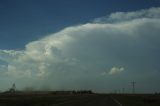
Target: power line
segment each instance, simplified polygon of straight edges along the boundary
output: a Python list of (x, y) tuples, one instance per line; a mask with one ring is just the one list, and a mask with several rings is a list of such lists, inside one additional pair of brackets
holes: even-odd
[(135, 86), (136, 82), (134, 81), (131, 82), (132, 86), (132, 92), (134, 95), (135, 91)]

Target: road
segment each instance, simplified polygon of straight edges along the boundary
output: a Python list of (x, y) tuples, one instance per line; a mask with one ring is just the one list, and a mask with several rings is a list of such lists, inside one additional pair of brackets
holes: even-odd
[(93, 96), (88, 96), (84, 98), (74, 100), (63, 102), (65, 103), (61, 103), (50, 105), (51, 106), (121, 106), (121, 104), (117, 103), (117, 101), (113, 98), (108, 95), (91, 95)]

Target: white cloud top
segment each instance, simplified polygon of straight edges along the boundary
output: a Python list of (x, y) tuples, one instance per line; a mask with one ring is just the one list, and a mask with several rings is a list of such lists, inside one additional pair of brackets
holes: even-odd
[(109, 72), (110, 76), (111, 75), (122, 72), (123, 70), (124, 72), (124, 67), (112, 67)]
[[(8, 70), (2, 72), (12, 80), (17, 82), (24, 86), (38, 82), (42, 82), (38, 84), (40, 86), (49, 85), (56, 89), (82, 89), (92, 89), (102, 91), (107, 87), (102, 83), (106, 81), (106, 77), (98, 76), (107, 68), (113, 67), (107, 73), (111, 75), (121, 72), (125, 69), (125, 73), (118, 76), (114, 81), (126, 78), (126, 80), (131, 80), (131, 78), (139, 78), (136, 74), (141, 75), (146, 74), (146, 77), (142, 77), (147, 81), (148, 81), (150, 77), (156, 77), (157, 73), (154, 74), (152, 70), (160, 70), (158, 63), (160, 60), (160, 47), (159, 49), (160, 41), (160, 8), (153, 8), (149, 9), (132, 12), (121, 12), (113, 13), (107, 17), (99, 18), (95, 19), (94, 23), (89, 23), (81, 25), (68, 27), (58, 32), (36, 41), (31, 42), (27, 44), (25, 50), (21, 51), (11, 50), (0, 50), (0, 60), (7, 62)], [(111, 77), (108, 76), (108, 81), (113, 81)], [(25, 81), (29, 81), (25, 84), (23, 82)]]
[(157, 19), (155, 18), (159, 19), (160, 17), (160, 8), (154, 7), (153, 8), (140, 10), (139, 11), (127, 12), (119, 12), (113, 13), (108, 16), (103, 17), (99, 18), (97, 18), (93, 21), (95, 22), (102, 23), (106, 23), (113, 22), (111, 23), (119, 22), (130, 21), (134, 19), (147, 18), (153, 19), (153, 18)]

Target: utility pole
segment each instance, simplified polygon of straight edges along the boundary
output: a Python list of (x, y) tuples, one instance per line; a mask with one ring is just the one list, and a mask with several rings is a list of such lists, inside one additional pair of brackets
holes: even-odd
[(125, 88), (122, 88), (122, 92), (124, 95), (125, 91)]
[(115, 90), (114, 93), (117, 94), (117, 90)]
[(13, 82), (12, 89), (14, 89), (15, 91), (16, 87), (15, 82), (14, 84)]
[(134, 95), (135, 91), (135, 86), (136, 82), (134, 81), (131, 82), (132, 86), (132, 92)]

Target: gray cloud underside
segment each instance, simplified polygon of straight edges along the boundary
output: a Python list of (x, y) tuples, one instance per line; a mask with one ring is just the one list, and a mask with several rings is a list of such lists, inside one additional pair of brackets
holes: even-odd
[[(1, 76), (5, 76), (9, 79), (13, 81), (18, 83), (20, 87), (24, 87), (28, 85), (31, 85), (38, 88), (43, 88), (49, 87), (55, 89), (92, 89), (96, 91), (102, 92), (106, 92), (110, 91), (124, 87), (129, 90), (128, 84), (131, 80), (135, 80), (140, 83), (136, 85), (140, 88), (138, 92), (145, 91), (153, 91), (160, 90), (160, 86), (156, 86), (160, 81), (158, 77), (160, 73), (159, 62), (160, 64), (160, 47), (159, 49), (160, 41), (160, 8), (153, 8), (149, 9), (132, 12), (124, 12), (112, 13), (109, 17), (97, 18), (93, 23), (89, 23), (81, 25), (68, 27), (58, 32), (36, 41), (31, 42), (25, 46), (25, 50), (21, 51), (9, 50), (0, 50), (0, 60), (7, 62), (7, 65), (2, 68), (0, 67)], [(114, 74), (102, 74), (105, 73), (109, 73), (110, 69), (117, 67), (122, 67), (124, 70)], [(2, 71), (6, 68), (8, 69), (6, 71)], [(142, 86), (141, 82), (145, 85)]]

